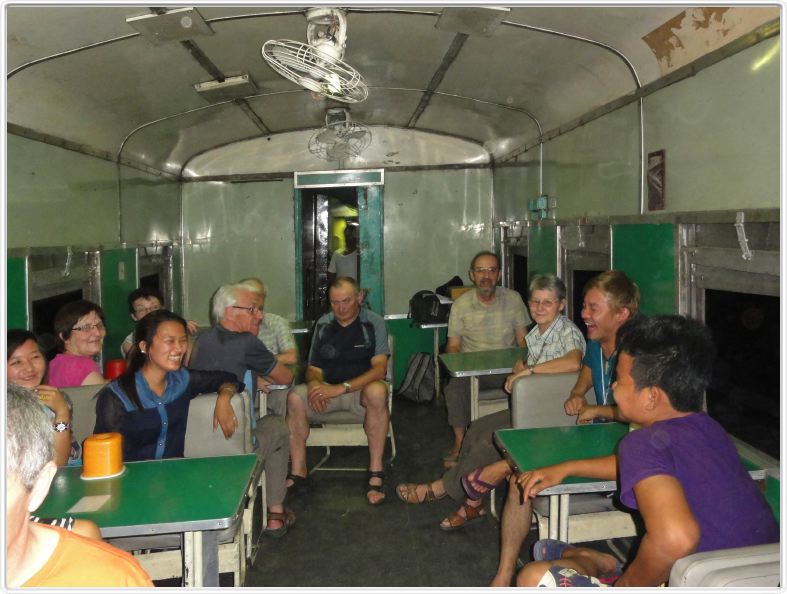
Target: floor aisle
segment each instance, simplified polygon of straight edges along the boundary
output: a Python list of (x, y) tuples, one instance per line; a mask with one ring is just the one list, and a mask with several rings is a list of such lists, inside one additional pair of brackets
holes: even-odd
[[(498, 523), (490, 517), (449, 534), (439, 529), (439, 522), (457, 507), (450, 498), (424, 505), (406, 505), (397, 498), (393, 487), (400, 482), (420, 482), (434, 479), (441, 474), (442, 457), (451, 445), (451, 432), (446, 423), (445, 409), (428, 405), (418, 405), (395, 398), (393, 419), (398, 451), (393, 464), (387, 467), (387, 497), (385, 503), (377, 507), (368, 505), (365, 497), (364, 474), (359, 472), (317, 472), (311, 475), (314, 492), (294, 499), (289, 503), (299, 516), (295, 525), (281, 541), (263, 538), (255, 564), (247, 574), (246, 586), (357, 587), (413, 586), (432, 587), (485, 586), (495, 572), (498, 550)], [(326, 466), (365, 466), (368, 456), (364, 448), (337, 448)], [(309, 448), (311, 465), (322, 456), (323, 448)]]

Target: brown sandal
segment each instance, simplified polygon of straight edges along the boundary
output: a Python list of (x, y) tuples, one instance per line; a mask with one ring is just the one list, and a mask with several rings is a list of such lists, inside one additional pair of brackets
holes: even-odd
[[(403, 484), (396, 486), (396, 491), (399, 498), (406, 503), (411, 504), (418, 504), (440, 500), (446, 496), (447, 492), (444, 491), (442, 495), (436, 496), (432, 488), (431, 483), (426, 483), (426, 489), (423, 499), (419, 498), (417, 489), (420, 484), (411, 483)], [(402, 486), (405, 490), (405, 495), (402, 494)]]
[(276, 539), (280, 538), (287, 534), (290, 527), (294, 525), (296, 518), (295, 513), (290, 509), (285, 507), (285, 512), (274, 512), (268, 511), (267, 514), (268, 519), (282, 521), (282, 526), (277, 529), (266, 529), (262, 532), (265, 536)]
[(465, 504), (459, 509), (464, 509), (466, 517), (461, 516), (458, 511), (454, 513), (443, 521), (448, 520), (448, 526), (443, 525), (443, 523), (440, 524), (440, 528), (445, 531), (452, 531), (462, 528), (470, 523), (484, 518), (486, 515), (483, 505), (477, 507), (473, 507)]

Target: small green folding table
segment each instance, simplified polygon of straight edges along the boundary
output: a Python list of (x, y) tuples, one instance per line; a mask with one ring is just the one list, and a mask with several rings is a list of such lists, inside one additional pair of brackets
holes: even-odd
[[(495, 442), (516, 473), (546, 466), (569, 460), (590, 458), (614, 454), (619, 440), (630, 431), (627, 424), (614, 422), (608, 423), (544, 428), (508, 429), (495, 431)], [(616, 482), (582, 477), (567, 477), (562, 484), (542, 490), (538, 496), (550, 496), (549, 537), (567, 541), (568, 537), (569, 494), (614, 491), (617, 487)]]
[(58, 470), (47, 497), (35, 514), (46, 517), (61, 517), (67, 515), (91, 520), (99, 526), (103, 537), (116, 537), (179, 533), (183, 534), (184, 581), (187, 586), (218, 586), (218, 531), (234, 525), (241, 515), (245, 496), (257, 473), (258, 459), (255, 454), (204, 458), (179, 458), (126, 463), (124, 473), (114, 478), (91, 480), (81, 479), (82, 467), (63, 467)]
[(451, 353), (444, 353), (440, 355), (440, 359), (452, 377), (471, 377), (471, 420), (477, 419), (479, 414), (479, 377), (485, 375), (495, 375), (507, 373), (511, 373), (514, 365), (518, 359), (527, 359), (527, 348), (513, 347), (511, 348), (486, 351)]

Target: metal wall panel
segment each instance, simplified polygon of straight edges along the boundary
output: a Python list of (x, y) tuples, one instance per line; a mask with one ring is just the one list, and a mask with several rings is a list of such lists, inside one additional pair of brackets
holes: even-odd
[(399, 314), (408, 312), (409, 297), (422, 288), (432, 290), (458, 274), (469, 285), (467, 271), (472, 257), (478, 251), (491, 248), (493, 244), (491, 197), (492, 176), (490, 170), (470, 170), (386, 172), (384, 194), (385, 207), (384, 246), (386, 314)]
[(666, 210), (676, 212), (687, 211), (778, 207), (780, 202), (780, 94), (779, 37), (761, 43), (700, 72), (694, 76), (645, 98), (645, 126), (646, 152), (666, 149), (666, 172), (665, 195)]
[(159, 241), (177, 241), (180, 234), (180, 183), (166, 178), (123, 167), (121, 175), (121, 241), (128, 243)]
[(268, 287), (267, 310), (291, 319), (295, 316), (295, 284), (293, 198), (292, 180), (270, 182), (230, 183), (209, 182), (184, 184), (183, 189), (185, 239), (184, 243), (185, 277), (183, 282), (185, 294), (184, 312), (187, 317), (205, 325), (209, 322), (209, 300), (219, 285), (250, 276), (262, 277)]
[(552, 198), (557, 198), (557, 215), (558, 219), (602, 215), (629, 215), (639, 213), (639, 150), (637, 105), (631, 104), (546, 143), (544, 147), (544, 192)]
[(6, 226), (7, 248), (73, 245), (110, 244), (118, 242), (117, 168), (114, 164), (93, 157), (12, 135), (7, 135), (6, 171), (7, 175), (7, 217), (13, 223)]

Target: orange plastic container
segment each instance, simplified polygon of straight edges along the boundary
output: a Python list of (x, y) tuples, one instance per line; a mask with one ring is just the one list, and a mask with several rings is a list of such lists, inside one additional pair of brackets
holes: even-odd
[(120, 475), (124, 469), (122, 458), (122, 437), (120, 433), (102, 433), (92, 435), (85, 439), (83, 446), (83, 466), (82, 479), (88, 479), (107, 478)]

